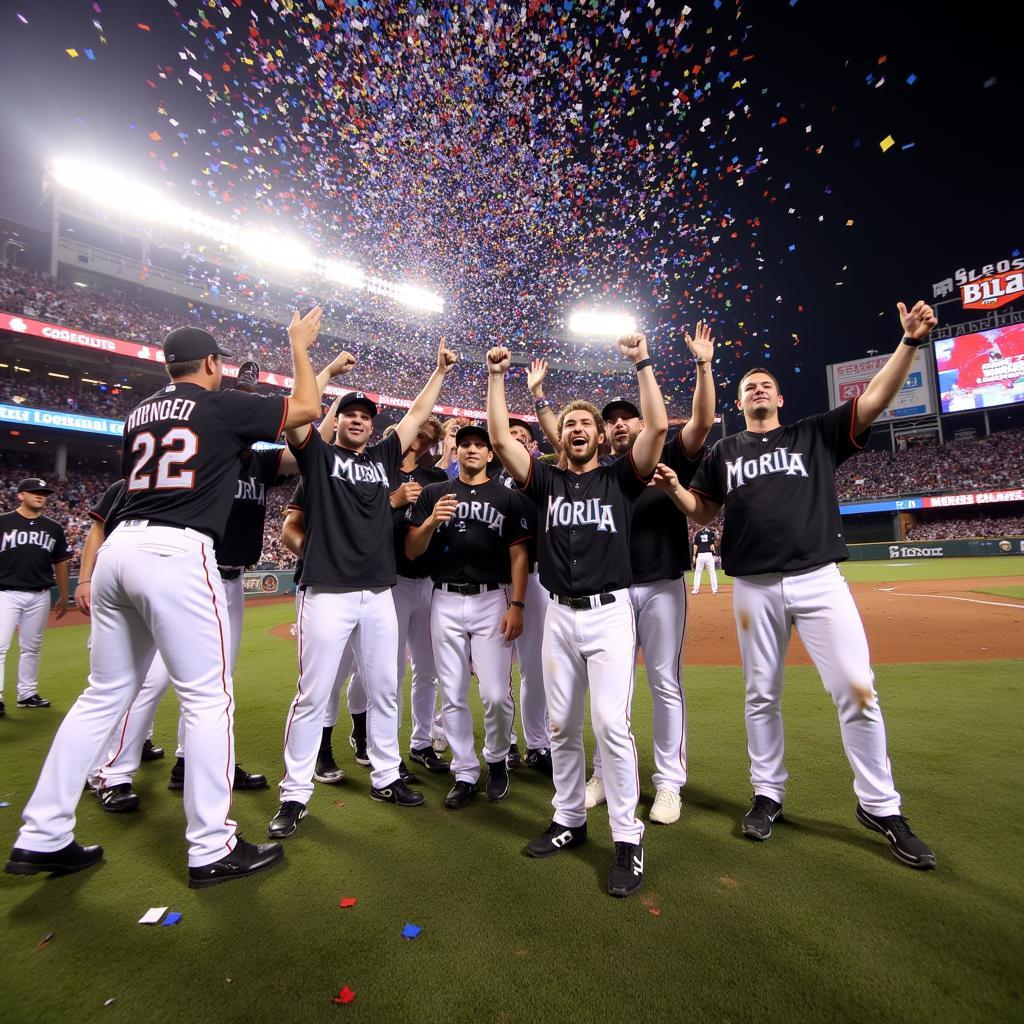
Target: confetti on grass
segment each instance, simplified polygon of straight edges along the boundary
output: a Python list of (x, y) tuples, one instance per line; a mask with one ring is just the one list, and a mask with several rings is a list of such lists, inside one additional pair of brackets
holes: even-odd
[(411, 941), (417, 938), (420, 934), (422, 930), (420, 926), (406, 922), (401, 935), (407, 940)]

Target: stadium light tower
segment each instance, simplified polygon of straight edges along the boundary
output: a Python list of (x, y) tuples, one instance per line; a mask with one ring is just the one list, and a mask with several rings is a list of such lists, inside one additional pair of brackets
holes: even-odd
[(568, 324), (569, 330), (575, 334), (592, 337), (613, 338), (634, 332), (637, 328), (636, 319), (627, 313), (596, 310), (579, 310), (571, 314)]

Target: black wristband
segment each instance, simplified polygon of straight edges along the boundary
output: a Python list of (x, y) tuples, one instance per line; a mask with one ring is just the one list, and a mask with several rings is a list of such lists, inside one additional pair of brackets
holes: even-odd
[(509, 605), (520, 609), (525, 609), (525, 605), (524, 602), (516, 600), (510, 600)]
[(635, 364), (635, 369), (637, 373), (643, 370), (644, 368), (652, 366), (652, 358), (646, 358), (639, 361)]
[(554, 403), (546, 398), (536, 400), (534, 404), (535, 411), (539, 413), (546, 408), (554, 409)]
[(911, 348), (920, 348), (928, 339), (928, 335), (918, 340), (913, 339), (906, 335), (904, 335), (901, 342)]

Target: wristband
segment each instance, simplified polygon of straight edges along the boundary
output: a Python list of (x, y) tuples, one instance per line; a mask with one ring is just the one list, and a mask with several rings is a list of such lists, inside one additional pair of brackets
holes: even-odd
[(76, 586), (78, 586), (91, 583), (91, 579), (89, 580), (85, 580), (79, 579), (76, 584)]
[(695, 359), (695, 363), (698, 367), (710, 364), (710, 360)]
[(906, 335), (904, 335), (901, 342), (911, 348), (918, 348), (925, 344), (928, 339), (928, 335), (921, 339), (917, 340), (913, 339)]
[(520, 609), (525, 609), (525, 605), (524, 602), (516, 600), (510, 600), (509, 605)]
[(554, 409), (554, 402), (545, 398), (536, 400), (534, 404), (535, 410), (538, 414), (546, 408)]
[(639, 361), (635, 365), (635, 369), (637, 373), (643, 370), (644, 368), (652, 366), (652, 359), (649, 357)]

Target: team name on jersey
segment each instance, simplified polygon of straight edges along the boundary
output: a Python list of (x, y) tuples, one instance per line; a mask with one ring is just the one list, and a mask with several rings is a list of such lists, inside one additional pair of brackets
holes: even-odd
[(493, 507), (489, 502), (471, 501), (460, 501), (457, 506), (455, 518), (463, 520), (469, 519), (485, 523), (489, 529), (502, 533), (505, 515)]
[(262, 506), (266, 503), (265, 496), (266, 492), (264, 483), (258, 481), (251, 477), (247, 479), (240, 478), (236, 487), (235, 500), (253, 501)]
[(126, 433), (158, 420), (188, 420), (196, 406), (196, 401), (180, 398), (156, 400), (139, 406), (129, 415), (124, 429)]
[(603, 504), (597, 499), (569, 501), (562, 496), (549, 496), (546, 514), (546, 532), (554, 526), (594, 525), (598, 531), (617, 533), (613, 508), (611, 504)]
[(782, 473), (789, 475), (809, 476), (803, 461), (803, 455), (797, 452), (789, 452), (787, 448), (783, 447), (761, 454), (758, 458), (748, 459), (741, 457), (731, 462), (726, 462), (727, 476), (727, 493), (762, 475)]
[(365, 463), (354, 460), (347, 460), (335, 454), (331, 477), (342, 479), (351, 484), (364, 483), (378, 483), (384, 486), (389, 486), (388, 478), (382, 463), (378, 462), (370, 463)]
[(40, 530), (19, 530), (15, 529), (3, 533), (0, 543), (0, 551), (5, 551), (9, 549), (28, 544), (36, 545), (52, 553), (57, 539), (47, 532)]

